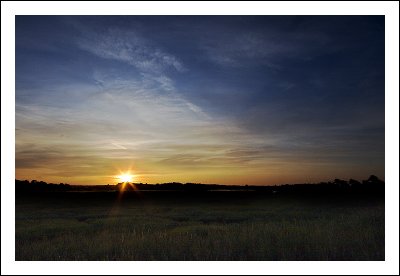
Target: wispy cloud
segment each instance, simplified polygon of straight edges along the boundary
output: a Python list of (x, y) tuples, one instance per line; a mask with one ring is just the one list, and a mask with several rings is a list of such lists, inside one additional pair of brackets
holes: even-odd
[(210, 60), (220, 65), (225, 66), (237, 67), (260, 64), (265, 65), (273, 69), (280, 69), (280, 60), (295, 57), (309, 58), (315, 54), (316, 49), (320, 50), (323, 46), (330, 42), (329, 37), (321, 33), (308, 34), (302, 33), (277, 33), (270, 30), (267, 32), (242, 32), (240, 31), (230, 32), (226, 30), (222, 35), (223, 37), (219, 39), (214, 38), (212, 33), (199, 40), (199, 46), (207, 55)]
[(138, 35), (132, 31), (124, 31), (120, 29), (109, 28), (105, 33), (91, 33), (88, 35), (77, 40), (77, 44), (83, 49), (102, 58), (115, 60), (130, 64), (142, 72), (153, 73), (159, 73), (169, 69), (173, 69), (179, 72), (185, 71), (186, 69), (182, 63), (174, 56), (164, 51)]
[[(84, 177), (99, 175), (97, 169), (101, 168), (107, 174), (113, 174), (117, 169), (114, 164), (121, 164), (122, 159), (126, 164), (135, 164), (136, 169), (140, 171), (152, 170), (150, 165), (164, 167), (160, 170), (167, 174), (169, 169), (176, 170), (176, 165), (165, 161), (179, 151), (175, 146), (188, 144), (187, 153), (203, 149), (206, 155), (215, 156), (219, 154), (214, 151), (206, 151), (207, 145), (213, 144), (225, 149), (233, 149), (241, 146), (237, 139), (244, 134), (230, 122), (211, 118), (199, 107), (185, 100), (174, 89), (165, 89), (164, 93), (160, 93), (161, 83), (152, 81), (152, 77), (135, 79), (107, 78), (107, 75), (97, 72), (94, 77), (102, 86), (95, 92), (81, 97), (82, 105), (62, 108), (40, 105), (18, 104), (16, 109), (17, 141), (17, 155), (16, 166), (20, 172), (32, 173), (39, 167), (43, 178), (58, 175), (73, 176), (75, 172)], [(214, 159), (207, 167), (221, 167), (217, 163), (224, 159)], [(82, 173), (85, 169), (74, 164), (84, 165), (94, 169)], [(194, 163), (187, 164), (194, 169)], [(89, 178), (84, 181), (93, 181)]]

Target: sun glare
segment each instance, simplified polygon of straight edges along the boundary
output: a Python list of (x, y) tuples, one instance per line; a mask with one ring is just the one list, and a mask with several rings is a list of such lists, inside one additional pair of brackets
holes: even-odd
[(133, 179), (133, 175), (126, 173), (127, 174), (122, 174), (117, 176), (118, 179), (122, 182), (131, 182)]

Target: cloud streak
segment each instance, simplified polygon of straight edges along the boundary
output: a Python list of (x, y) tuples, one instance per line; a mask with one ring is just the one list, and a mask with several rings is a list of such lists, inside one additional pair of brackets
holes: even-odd
[(169, 69), (173, 69), (179, 72), (185, 71), (186, 69), (180, 61), (174, 56), (152, 45), (133, 31), (123, 31), (119, 29), (110, 28), (104, 33), (92, 33), (84, 38), (80, 38), (77, 42), (80, 48), (102, 58), (115, 60), (126, 63), (133, 66), (142, 72), (159, 73)]
[[(281, 61), (289, 58), (293, 59), (303, 58), (308, 59), (319, 54), (322, 49), (326, 47), (332, 40), (325, 34), (316, 32), (312, 34), (296, 33), (286, 32), (286, 33), (270, 31), (269, 32), (241, 31), (240, 30), (233, 33), (227, 31), (223, 32), (224, 39), (217, 39), (212, 33), (201, 39), (199, 43), (200, 47), (206, 54), (211, 61), (221, 66), (240, 67), (265, 65), (274, 70), (281, 70)], [(332, 46), (328, 49), (332, 50)]]

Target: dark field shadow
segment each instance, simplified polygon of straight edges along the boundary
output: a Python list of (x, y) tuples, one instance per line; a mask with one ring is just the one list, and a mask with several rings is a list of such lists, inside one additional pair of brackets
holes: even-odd
[[(363, 183), (350, 185), (343, 185), (328, 188), (337, 191), (327, 193), (325, 189), (306, 186), (273, 188), (275, 192), (264, 190), (185, 191), (181, 190), (123, 191), (118, 191), (20, 192), (16, 194), (16, 260), (204, 260), (258, 260), (262, 261), (299, 260), (384, 260), (384, 213), (384, 188), (378, 184)], [(363, 188), (356, 187), (365, 184)]]

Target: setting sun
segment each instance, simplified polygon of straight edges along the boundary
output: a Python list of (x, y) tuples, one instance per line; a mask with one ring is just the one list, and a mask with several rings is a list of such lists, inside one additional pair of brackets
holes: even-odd
[(131, 182), (133, 179), (133, 175), (132, 175), (128, 173), (124, 174), (122, 174), (117, 176), (118, 179), (122, 182)]

